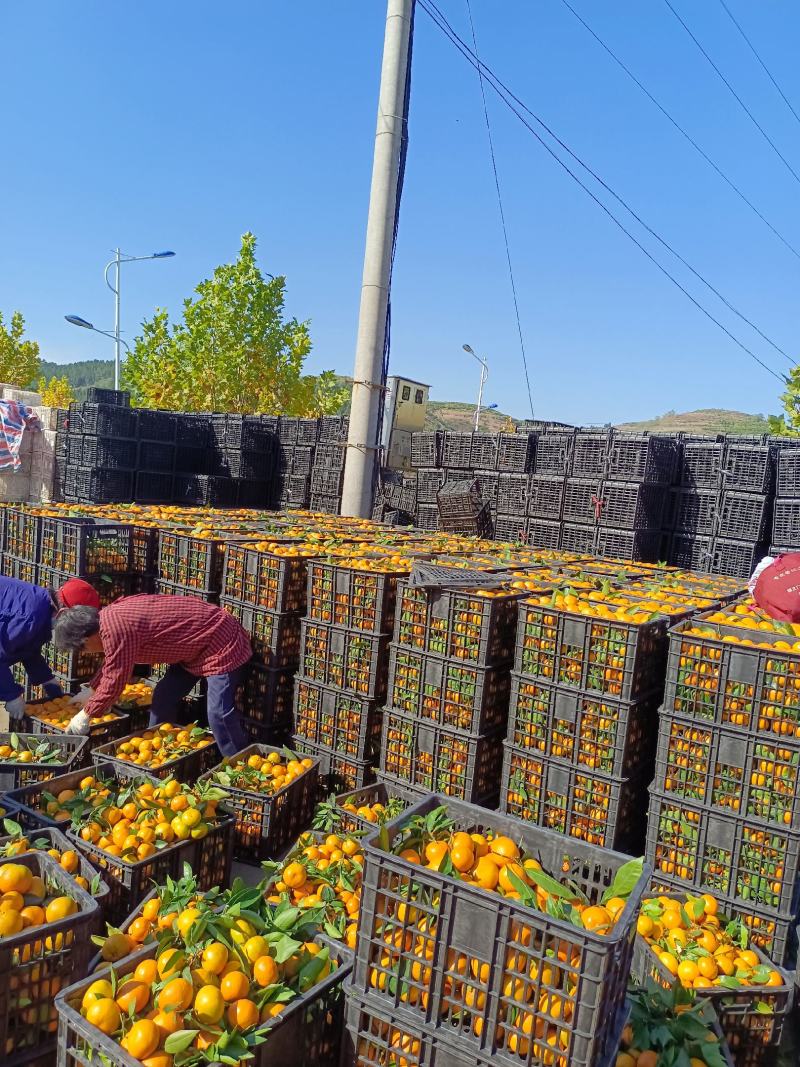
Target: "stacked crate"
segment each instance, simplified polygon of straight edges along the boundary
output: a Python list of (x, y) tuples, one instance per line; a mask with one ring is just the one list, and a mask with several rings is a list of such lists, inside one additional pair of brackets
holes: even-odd
[(651, 789), (646, 856), (653, 866), (655, 887), (713, 893), (723, 914), (741, 917), (756, 944), (779, 964), (785, 959), (798, 915), (800, 858), (800, 653), (784, 634), (771, 630), (742, 628), (742, 616), (734, 611), (682, 622), (671, 630), (665, 699), (661, 713), (655, 778)]
[(137, 422), (138, 460), (134, 480), (133, 499), (140, 503), (158, 503), (173, 500), (178, 418), (174, 413), (156, 410), (136, 409)]
[(683, 567), (747, 578), (765, 552), (771, 528), (775, 478), (775, 447), (763, 438), (688, 437), (682, 441), (678, 485), (673, 492), (665, 527), (670, 535), (665, 554), (670, 563)]
[(62, 446), (63, 472), (59, 469), (64, 499), (68, 502), (109, 503), (131, 501), (134, 494), (134, 478), (138, 462), (137, 414), (126, 405), (89, 402), (72, 402), (65, 423), (65, 439)]
[(338, 514), (340, 507), (349, 420), (345, 417), (327, 416), (318, 420), (318, 437), (312, 464), (310, 484), (310, 509), (315, 512)]
[(800, 550), (800, 446), (800, 439), (780, 439), (777, 444), (777, 458), (776, 497), (774, 507), (770, 554), (777, 555)]
[(507, 718), (519, 594), (500, 589), (468, 590), (412, 586), (406, 579), (398, 584), (396, 619), (390, 653), (389, 674), (380, 758), (380, 776), (389, 784), (412, 786), (417, 791), (434, 792), (491, 807), (497, 805)]
[(320, 428), (318, 420), (280, 416), (276, 431), (278, 440), (275, 478), (272, 505), (280, 509), (295, 508), (306, 508), (310, 505), (311, 489), (311, 475)]
[(647, 787), (652, 777), (657, 713), (663, 688), (667, 619), (660, 617), (644, 623), (621, 622), (602, 604), (584, 605), (581, 611), (553, 607), (538, 598), (521, 602), (503, 775), (502, 811), (589, 843), (636, 853), (643, 843)]
[(295, 681), (295, 745), (305, 753), (318, 757), (326, 787), (332, 792), (340, 793), (372, 782), (381, 736), (381, 709), (386, 695), (389, 645), (394, 626), (398, 578), (411, 569), (377, 554), (356, 560), (309, 559), (307, 613), (302, 623), (300, 669)]
[(285, 741), (292, 731), (293, 679), (299, 663), (301, 617), (306, 609), (307, 557), (289, 554), (292, 546), (254, 544), (247, 541), (228, 541), (224, 547), (220, 604), (239, 620), (250, 635), (254, 658), (245, 668), (236, 703), (244, 718), (244, 727), (251, 741), (268, 744)]

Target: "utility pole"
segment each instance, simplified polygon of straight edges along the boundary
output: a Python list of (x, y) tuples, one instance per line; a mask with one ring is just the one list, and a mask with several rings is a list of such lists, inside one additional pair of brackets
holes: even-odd
[(341, 514), (351, 516), (370, 517), (372, 505), (373, 480), (380, 447), (378, 422), (383, 387), (383, 364), (395, 223), (398, 205), (401, 151), (405, 133), (405, 112), (414, 0), (388, 0), (387, 14), (369, 209), (348, 439), (346, 452)]
[(115, 286), (114, 290), (115, 294), (115, 326), (114, 330), (115, 338), (115, 357), (114, 380), (114, 389), (119, 390), (120, 386), (121, 351), (120, 346), (120, 273), (121, 255), (119, 247), (115, 251)]

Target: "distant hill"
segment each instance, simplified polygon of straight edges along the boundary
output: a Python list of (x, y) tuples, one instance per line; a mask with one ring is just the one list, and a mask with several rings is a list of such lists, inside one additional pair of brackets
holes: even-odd
[[(456, 431), (471, 431), (474, 426), (475, 405), (466, 403), (429, 401), (426, 418), (426, 428), (430, 430), (445, 429)], [(508, 420), (508, 416), (496, 410), (489, 411), (483, 408), (480, 418), (480, 428), (482, 432), (497, 432), (503, 429)]]
[(80, 362), (61, 364), (45, 361), (41, 361), (41, 375), (46, 378), (66, 376), (70, 382), (77, 399), (83, 399), (87, 388), (93, 387), (114, 389), (114, 364), (112, 360), (90, 360)]
[(639, 432), (643, 431), (671, 433), (680, 432), (699, 434), (710, 434), (725, 433), (745, 435), (758, 435), (768, 432), (768, 424), (765, 416), (746, 413), (724, 409), (701, 409), (695, 411), (680, 413), (670, 411), (665, 414), (648, 420), (618, 424), (619, 429)]

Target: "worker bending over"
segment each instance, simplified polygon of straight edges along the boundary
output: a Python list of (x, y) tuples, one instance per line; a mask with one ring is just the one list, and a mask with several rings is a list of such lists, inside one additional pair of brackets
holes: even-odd
[(192, 596), (138, 595), (121, 599), (100, 611), (82, 606), (61, 613), (56, 620), (53, 639), (57, 648), (103, 654), (103, 666), (89, 684), (91, 691), (81, 712), (70, 722), (70, 732), (87, 732), (91, 718), (106, 713), (119, 698), (130, 678), (135, 665), (170, 664), (168, 671), (154, 688), (150, 726), (174, 720), (178, 704), (202, 677), (207, 679), (208, 722), (222, 755), (230, 756), (248, 745), (234, 700), (241, 669), (253, 655), (248, 636), (240, 624), (224, 610)]

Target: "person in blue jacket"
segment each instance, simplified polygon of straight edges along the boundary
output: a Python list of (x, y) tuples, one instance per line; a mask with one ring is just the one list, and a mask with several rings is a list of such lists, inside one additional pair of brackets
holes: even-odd
[(62, 609), (79, 605), (100, 606), (98, 594), (89, 584), (79, 579), (71, 579), (57, 591), (36, 586), (8, 577), (0, 576), (0, 702), (4, 702), (10, 720), (20, 719), (24, 713), (25, 705), (22, 687), (15, 681), (11, 669), (14, 664), (22, 664), (32, 685), (42, 686), (47, 697), (51, 699), (61, 696), (63, 692), (42, 652), (42, 646), (51, 640), (53, 617)]

